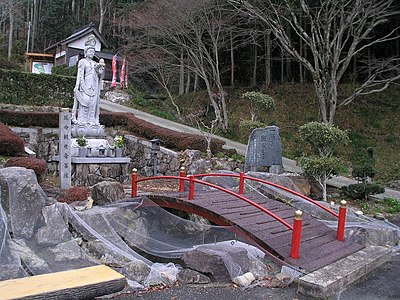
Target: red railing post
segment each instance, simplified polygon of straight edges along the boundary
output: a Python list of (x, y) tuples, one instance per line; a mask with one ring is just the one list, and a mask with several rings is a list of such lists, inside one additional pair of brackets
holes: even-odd
[(290, 256), (291, 258), (298, 259), (299, 257), (300, 247), (302, 228), (302, 216), (303, 212), (299, 210), (298, 209), (295, 213), (295, 217), (293, 225), (292, 242)]
[(344, 234), (345, 228), (346, 216), (347, 206), (346, 208), (347, 202), (344, 200), (343, 199), (340, 203), (339, 214), (338, 226), (337, 233), (337, 240), (342, 241), (344, 241)]
[[(184, 192), (185, 187), (184, 186), (184, 181), (185, 180), (181, 179), (179, 181), (179, 192)], [(187, 176), (186, 175), (185, 169), (186, 168), (182, 167), (180, 169), (180, 175), (178, 175), (182, 178)]]
[(132, 171), (132, 175), (131, 176), (132, 180), (131, 197), (133, 198), (137, 197), (137, 181), (138, 177), (137, 170), (135, 167)]
[(194, 177), (195, 176), (191, 175), (189, 177), (189, 194), (188, 198), (189, 200), (193, 200), (194, 198)]
[(239, 189), (239, 194), (244, 194), (244, 172), (240, 172)]

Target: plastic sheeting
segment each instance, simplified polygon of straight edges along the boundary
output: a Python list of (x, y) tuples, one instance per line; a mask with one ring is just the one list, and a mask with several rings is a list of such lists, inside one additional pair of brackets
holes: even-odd
[[(32, 235), (28, 238), (16, 238), (12, 236), (12, 230), (8, 225), (11, 220), (7, 219), (7, 215), (0, 204), (0, 272), (2, 280), (79, 268), (100, 264), (111, 265), (126, 276), (131, 286), (136, 287), (147, 286), (162, 283), (173, 283), (181, 267), (175, 263), (181, 258), (184, 253), (202, 245), (218, 245), (225, 241), (225, 245), (237, 246), (242, 244), (238, 243), (234, 227), (213, 226), (204, 222), (195, 222), (181, 218), (161, 208), (146, 198), (139, 202), (135, 202), (131, 199), (105, 206), (97, 206), (84, 211), (76, 211), (68, 205), (63, 203), (57, 203), (43, 208), (38, 219)], [(233, 260), (226, 257), (224, 262), (232, 277), (240, 275), (240, 268)], [(132, 266), (137, 269), (144, 270), (140, 275), (129, 271)], [(166, 264), (153, 263), (158, 260), (165, 261), (173, 261)], [(256, 253), (261, 254), (252, 248), (249, 252), (249, 257)], [(10, 199), (13, 199), (12, 188), (10, 188)]]

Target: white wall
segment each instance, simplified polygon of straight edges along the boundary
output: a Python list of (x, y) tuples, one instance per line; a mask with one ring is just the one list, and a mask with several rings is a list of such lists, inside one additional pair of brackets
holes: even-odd
[[(86, 42), (89, 35), (86, 35), (81, 38), (74, 41), (68, 44), (68, 48), (69, 47), (80, 49), (84, 49), (85, 47), (85, 42)], [(99, 39), (95, 36), (96, 43), (95, 47), (95, 51), (101, 51), (101, 43)]]

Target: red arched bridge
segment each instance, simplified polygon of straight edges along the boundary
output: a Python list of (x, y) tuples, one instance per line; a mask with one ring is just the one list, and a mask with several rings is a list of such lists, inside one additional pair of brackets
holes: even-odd
[[(243, 173), (237, 174), (199, 174), (186, 176), (185, 171), (181, 169), (180, 176), (159, 176), (139, 178), (135, 169), (132, 175), (132, 198), (137, 197), (137, 188), (139, 182), (151, 180), (173, 179), (179, 180), (179, 191), (160, 194), (147, 195), (150, 200), (163, 207), (173, 208), (202, 216), (219, 225), (230, 226), (236, 226), (242, 234), (254, 242), (264, 251), (272, 254), (280, 259), (305, 271), (311, 272), (349, 255), (363, 248), (360, 244), (344, 240), (344, 234), (346, 215), (346, 202), (342, 202), (338, 213), (303, 195), (287, 188), (265, 180), (248, 176)], [(316, 219), (284, 203), (279, 202), (254, 192), (245, 192), (244, 186), (245, 180), (254, 181), (272, 186), (300, 197), (328, 212), (338, 219), (338, 226), (336, 231)], [(197, 179), (206, 176), (222, 176), (235, 177), (239, 179), (239, 189), (238, 193), (208, 182)], [(195, 192), (195, 184), (205, 185), (214, 188), (214, 190)], [(185, 181), (189, 181), (189, 190), (185, 192)]]

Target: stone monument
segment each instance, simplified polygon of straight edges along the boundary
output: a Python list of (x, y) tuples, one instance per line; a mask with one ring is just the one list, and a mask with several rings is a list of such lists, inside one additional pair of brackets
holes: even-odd
[(252, 171), (263, 171), (263, 168), (268, 168), (268, 170), (274, 173), (283, 173), (282, 160), (282, 149), (281, 140), (279, 132), (279, 128), (276, 126), (269, 126), (265, 128), (258, 128), (253, 130), (249, 138), (247, 147), (245, 167), (245, 171), (251, 170)]
[(79, 146), (77, 142), (77, 137), (85, 137), (87, 140), (87, 146), (91, 156), (101, 156), (105, 148), (107, 152), (111, 147), (105, 138), (104, 126), (100, 124), (99, 120), (100, 104), (100, 90), (101, 82), (104, 76), (105, 66), (104, 60), (100, 59), (97, 63), (94, 59), (96, 40), (94, 35), (90, 35), (85, 43), (84, 53), (85, 57), (78, 62), (78, 70), (74, 92), (74, 102), (72, 110), (72, 126), (71, 130), (72, 140), (72, 156), (78, 156), (78, 150)]

